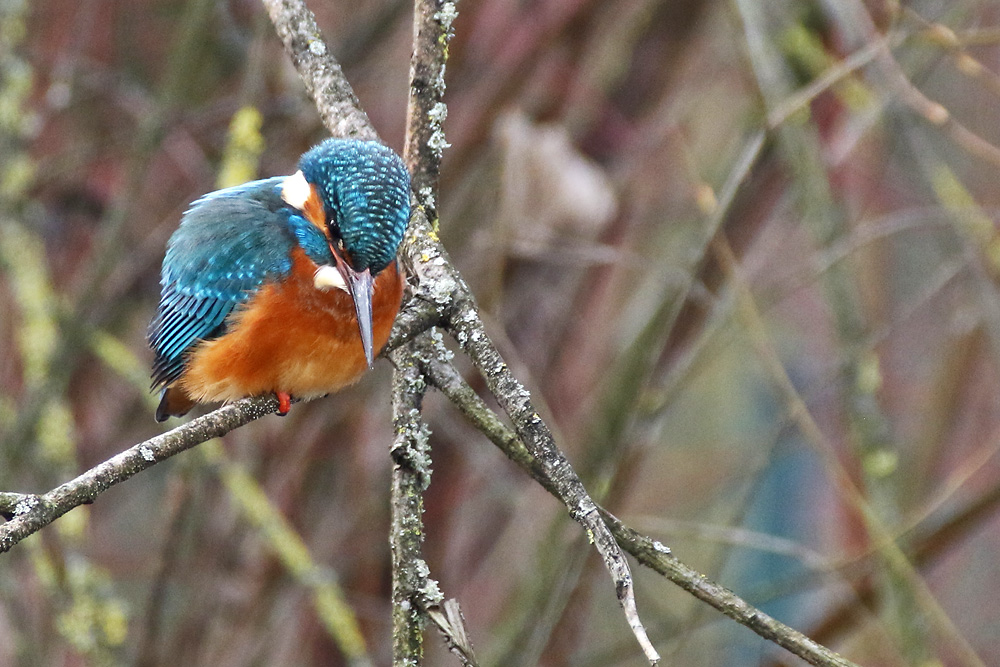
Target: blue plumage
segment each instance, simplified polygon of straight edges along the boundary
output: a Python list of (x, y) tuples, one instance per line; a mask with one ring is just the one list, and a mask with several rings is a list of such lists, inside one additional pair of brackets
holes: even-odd
[(378, 273), (393, 260), (409, 220), (409, 175), (398, 155), (389, 148), (377, 143), (338, 139), (328, 139), (303, 155), (299, 165), (307, 181), (316, 185), (326, 208), (326, 214), (335, 234), (341, 237), (356, 270), (370, 269), (373, 275)]
[(326, 232), (305, 218), (304, 212), (286, 202), (281, 195), (285, 177), (263, 179), (211, 193), (194, 202), (169, 242), (161, 273), (161, 297), (158, 310), (149, 328), (148, 339), (154, 352), (153, 385), (170, 385), (183, 375), (188, 353), (196, 342), (224, 336), (230, 312), (245, 302), (266, 282), (283, 280), (291, 272), (291, 250), (299, 245), (316, 265), (334, 265), (333, 247), (341, 247), (352, 269), (360, 273), (368, 269), (373, 277), (394, 260), (409, 218), (409, 175), (400, 159), (391, 149), (376, 143), (331, 138), (302, 155), (299, 166), (307, 182), (315, 187), (324, 208)]
[(285, 203), (281, 197), (282, 176), (248, 183), (208, 194), (193, 203), (170, 240), (161, 273), (162, 294), (157, 314), (150, 326), (149, 341), (156, 355), (153, 372), (154, 385), (169, 384), (179, 377), (184, 367), (184, 353), (198, 340), (215, 338), (224, 333), (224, 322), (229, 313), (268, 280), (279, 280), (291, 271), (290, 251), (299, 244), (316, 264), (330, 264), (333, 260), (328, 243), (322, 232)]

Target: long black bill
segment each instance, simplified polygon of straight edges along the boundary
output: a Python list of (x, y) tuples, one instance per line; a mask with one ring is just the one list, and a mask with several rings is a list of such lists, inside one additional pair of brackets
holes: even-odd
[(345, 264), (346, 274), (345, 278), (355, 305), (361, 339), (367, 363), (370, 368), (373, 363), (373, 332), (372, 298), (374, 287), (374, 280), (369, 269), (357, 273)]

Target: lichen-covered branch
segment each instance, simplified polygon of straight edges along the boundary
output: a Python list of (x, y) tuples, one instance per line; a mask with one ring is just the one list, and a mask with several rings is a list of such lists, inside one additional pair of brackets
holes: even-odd
[[(426, 383), (414, 355), (417, 340), (393, 341), (390, 356), (394, 366), (392, 401), (396, 434), (392, 450), (394, 464), (391, 492), (391, 527), (393, 626), (393, 660), (395, 665), (420, 665), (423, 655), (423, 631), (426, 621), (433, 617), (452, 649), (467, 664), (472, 650), (464, 651), (468, 637), (455, 637), (452, 626), (439, 614), (430, 614), (428, 610), (441, 608), (443, 597), (435, 581), (429, 577), (429, 568), (422, 557), (421, 545), (424, 533), (422, 520), (423, 494), (430, 482), (430, 454), (427, 429), (421, 418), (420, 411)], [(440, 134), (443, 116), (435, 118), (430, 112), (429, 94), (440, 101), (444, 86), (442, 78), (436, 93), (419, 83), (430, 62), (439, 60), (442, 74), (446, 53), (435, 45), (450, 38), (450, 30), (434, 20), (431, 1), (416, 0), (413, 55), (411, 61), (411, 88), (408, 105), (407, 139), (403, 157), (411, 174), (413, 189), (420, 194), (416, 198), (418, 210), (423, 213), (423, 223), (411, 225), (404, 245), (411, 248), (426, 231), (426, 216), (432, 213), (437, 188), (441, 152), (426, 154), (421, 144), (434, 126)], [(406, 311), (400, 315), (401, 326), (407, 326), (409, 318), (429, 325), (422, 330), (411, 330), (409, 338), (441, 322), (441, 315), (435, 316), (434, 301), (415, 296), (410, 302), (426, 315), (413, 317)], [(416, 264), (410, 260), (407, 264), (411, 274), (416, 273)], [(426, 284), (417, 274), (416, 284)]]
[(391, 451), (394, 464), (392, 476), (390, 505), (391, 515), (390, 541), (392, 566), (393, 660), (395, 665), (415, 665), (420, 663), (423, 653), (423, 629), (424, 625), (422, 596), (432, 596), (437, 604), (443, 598), (429, 577), (429, 569), (422, 557), (421, 545), (424, 535), (422, 518), (423, 508), (422, 494), (430, 483), (431, 463), (428, 441), (429, 432), (421, 417), (421, 407), (426, 385), (419, 368), (406, 360), (404, 350), (398, 350), (391, 356), (396, 368), (393, 379), (392, 397), (395, 437)]
[(362, 109), (338, 62), (331, 57), (314, 16), (301, 1), (293, 0), (264, 0), (264, 4), (278, 35), (299, 73), (308, 92), (317, 102), (317, 109), (324, 124), (334, 136), (368, 140), (377, 139), (377, 134)]
[(436, 198), (442, 155), (447, 145), (442, 125), (447, 115), (447, 107), (443, 100), (446, 85), (445, 71), (448, 54), (447, 46), (453, 35), (453, 22), (457, 15), (457, 0), (416, 0), (414, 10), (413, 51), (410, 74), (410, 93), (404, 154), (412, 175), (414, 190), (426, 216), (435, 228), (437, 219)]
[[(4, 508), (3, 513), (11, 515), (11, 519), (0, 526), (0, 553), (8, 551), (21, 540), (44, 527), (77, 506), (92, 502), (100, 493), (161, 461), (215, 437), (219, 437), (262, 416), (277, 411), (277, 401), (269, 396), (241, 400), (186, 423), (168, 432), (133, 446), (71, 480), (42, 495), (17, 495), (14, 508)], [(10, 499), (11, 494), (5, 494), (5, 499)]]

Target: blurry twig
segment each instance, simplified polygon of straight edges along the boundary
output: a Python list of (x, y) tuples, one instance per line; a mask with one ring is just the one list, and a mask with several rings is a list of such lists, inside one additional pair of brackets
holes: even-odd
[[(881, 77), (891, 91), (895, 92), (901, 101), (931, 124), (940, 127), (945, 136), (970, 154), (995, 166), (1000, 165), (1000, 149), (955, 119), (945, 106), (929, 98), (915, 86), (893, 54), (889, 43), (883, 42), (868, 8), (861, 0), (850, 0), (846, 5), (846, 13), (866, 38), (875, 43), (882, 43), (883, 47), (876, 60)], [(960, 43), (954, 33), (937, 23), (939, 27), (935, 33), (942, 44), (949, 48), (960, 48)]]
[[(644, 565), (660, 573), (679, 586), (728, 616), (800, 657), (810, 664), (846, 667), (854, 664), (762, 612), (732, 593), (681, 562), (661, 543), (633, 530), (602, 508), (597, 508), (623, 548)], [(466, 417), (513, 461), (524, 469), (549, 492), (558, 497), (556, 490), (540, 464), (529, 452), (518, 435), (502, 422), (467, 384), (455, 368), (449, 363), (433, 358), (423, 368), (429, 380), (464, 413)]]
[(146, 168), (171, 115), (188, 83), (188, 77), (200, 52), (195, 47), (210, 23), (205, 19), (215, 5), (207, 0), (188, 0), (166, 66), (158, 96), (158, 102), (151, 111), (140, 118), (126, 167), (122, 170), (125, 180), (101, 224), (93, 255), (69, 302), (72, 306), (57, 313), (61, 332), (51, 356), (51, 368), (43, 382), (30, 388), (22, 402), (15, 423), (2, 434), (6, 442), (16, 444), (14, 451), (28, 450), (25, 445), (35, 434), (48, 409), (53, 397), (62, 396), (80, 357), (87, 349), (83, 341), (108, 318), (118, 302), (107, 299), (105, 291), (107, 279), (129, 245), (122, 242), (128, 223), (134, 219), (132, 208), (148, 172)]
[(224, 484), (232, 502), (261, 534), (264, 541), (291, 576), (301, 585), (310, 591), (318, 618), (351, 667), (371, 667), (372, 663), (356, 616), (346, 601), (345, 593), (337, 581), (336, 573), (316, 563), (301, 535), (267, 498), (260, 486), (244, 467), (228, 458), (218, 439), (211, 439), (198, 450)]
[(874, 543), (889, 569), (909, 586), (915, 598), (944, 637), (948, 639), (962, 659), (962, 664), (981, 665), (982, 661), (939, 604), (927, 583), (919, 574), (908, 556), (896, 542), (896, 538), (883, 523), (837, 456), (836, 452), (811, 415), (805, 402), (795, 387), (771, 342), (752, 295), (739, 269), (733, 251), (723, 237), (717, 237), (712, 248), (736, 292), (738, 313), (763, 365), (787, 403), (789, 411), (805, 438), (813, 446), (850, 505), (861, 515)]
[(738, 546), (762, 552), (784, 555), (795, 559), (814, 570), (827, 571), (834, 569), (836, 565), (829, 558), (798, 541), (771, 534), (730, 525), (718, 525), (652, 516), (640, 516), (633, 519), (632, 524), (650, 533), (666, 534), (709, 542), (715, 542)]
[(881, 55), (882, 51), (890, 48), (890, 36), (877, 38), (830, 67), (806, 86), (771, 108), (768, 113), (767, 121), (770, 128), (775, 128), (802, 109), (807, 108), (816, 98), (842, 79), (863, 68)]

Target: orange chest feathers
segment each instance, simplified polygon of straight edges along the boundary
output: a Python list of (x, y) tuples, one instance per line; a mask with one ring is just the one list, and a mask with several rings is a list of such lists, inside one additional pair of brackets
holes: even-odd
[[(222, 401), (271, 392), (283, 392), (302, 398), (311, 398), (330, 393), (356, 381), (367, 368), (352, 297), (340, 289), (319, 290), (313, 285), (317, 267), (300, 247), (292, 251), (292, 272), (283, 281), (266, 284), (229, 316), (227, 333), (219, 338), (201, 343), (192, 351), (186, 372), (179, 382), (185, 392), (197, 401)], [(373, 325), (373, 346), (377, 353), (385, 345), (401, 303), (404, 279), (395, 261), (376, 276), (372, 303)]]

